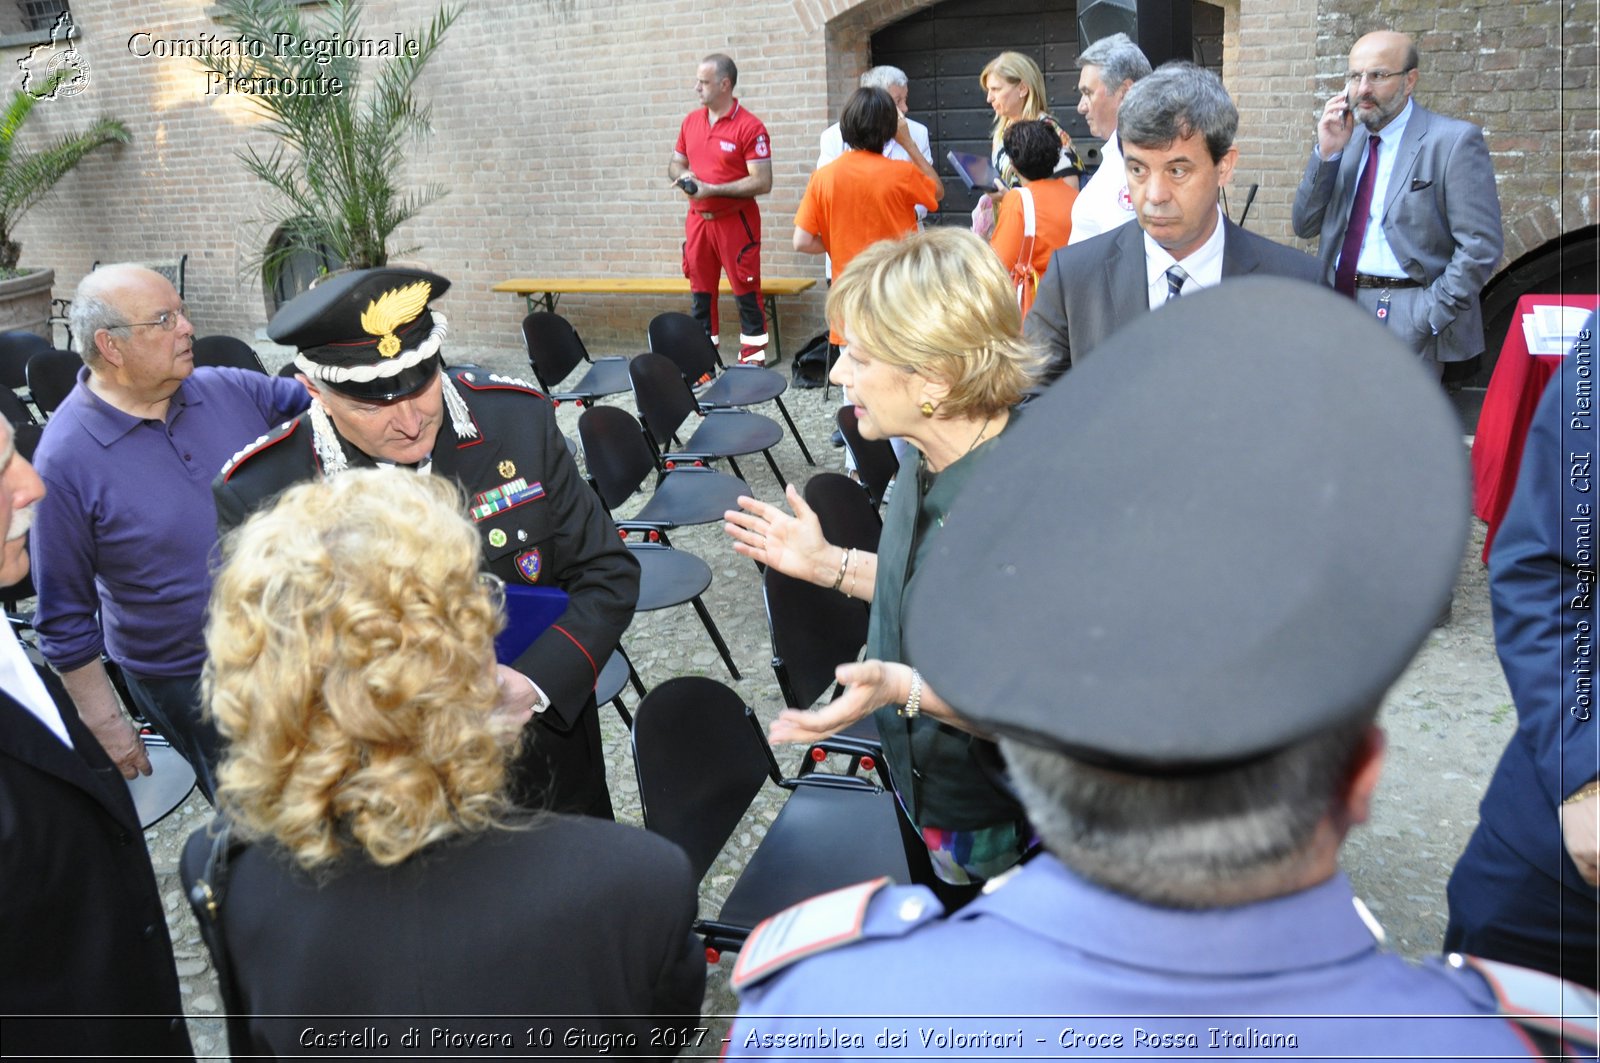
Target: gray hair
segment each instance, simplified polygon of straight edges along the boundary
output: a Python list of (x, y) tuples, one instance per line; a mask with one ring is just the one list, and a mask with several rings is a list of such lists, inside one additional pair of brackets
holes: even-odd
[(902, 69), (891, 65), (880, 65), (872, 68), (863, 73), (859, 80), (859, 88), (880, 88), (886, 90), (895, 86), (909, 87), (908, 77)]
[(137, 263), (117, 263), (99, 266), (81, 280), (74, 294), (69, 311), (69, 326), (76, 348), (86, 365), (92, 368), (99, 363), (99, 354), (95, 347), (95, 335), (102, 329), (113, 329), (128, 324), (126, 315), (111, 303), (111, 294), (129, 270), (146, 270)]
[(1151, 904), (1185, 908), (1217, 907), (1275, 895), (1293, 881), (1315, 831), (1343, 786), (1372, 719), (1370, 713), (1258, 760), (1209, 774), (1173, 776), (1133, 775), (1088, 764), (1063, 753), (1001, 737), (1000, 741), (1013, 783), (1044, 845), (1074, 872), (1106, 888)]
[(1095, 42), (1083, 51), (1075, 62), (1079, 69), (1089, 66), (1099, 67), (1101, 81), (1109, 91), (1113, 92), (1125, 81), (1138, 82), (1152, 73), (1151, 64), (1140, 48), (1124, 33), (1118, 32)]
[(1239, 120), (1237, 108), (1216, 74), (1188, 62), (1178, 61), (1164, 64), (1129, 89), (1118, 110), (1117, 131), (1124, 142), (1148, 148), (1166, 148), (1177, 140), (1197, 133), (1203, 136), (1213, 161), (1218, 163), (1232, 146)]

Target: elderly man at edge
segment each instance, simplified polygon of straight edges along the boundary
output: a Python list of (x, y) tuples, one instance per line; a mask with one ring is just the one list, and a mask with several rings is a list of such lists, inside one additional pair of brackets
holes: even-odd
[(1094, 41), (1079, 57), (1076, 64), (1080, 68), (1078, 113), (1086, 118), (1092, 136), (1103, 139), (1100, 167), (1083, 185), (1072, 209), (1072, 226), (1068, 244), (1078, 243), (1130, 221), (1135, 217), (1116, 128), (1118, 108), (1131, 85), (1153, 71), (1143, 52), (1122, 32)]
[(308, 406), (309, 396), (298, 382), (235, 369), (193, 367), (194, 329), (181, 298), (166, 277), (135, 265), (110, 265), (89, 273), (75, 292), (70, 319), (85, 363), (76, 386), (45, 425), (35, 463), (50, 492), (40, 506), (33, 551), (40, 649), (61, 677), (79, 713), (126, 779), (152, 771), (141, 741), (119, 704), (101, 660), (102, 651), (121, 667), (138, 708), (190, 763), (208, 800), (218, 751), (215, 729), (199, 717), (198, 679), (204, 656), (202, 619), (210, 584), (208, 558), (215, 541), (216, 516), (209, 485), (219, 469), (245, 444)]

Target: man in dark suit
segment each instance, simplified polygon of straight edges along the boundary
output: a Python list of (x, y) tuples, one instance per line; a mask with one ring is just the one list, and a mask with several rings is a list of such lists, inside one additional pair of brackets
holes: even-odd
[(1215, 74), (1188, 63), (1167, 63), (1129, 88), (1118, 111), (1117, 124), (1129, 189), (1138, 225), (1125, 225), (1056, 252), (1038, 288), (1035, 303), (1025, 322), (1025, 333), (1049, 355), (1048, 379), (1058, 377), (1119, 327), (1172, 299), (1234, 276), (1271, 273), (1316, 283), (1320, 271), (1314, 258), (1245, 231), (1228, 220), (1219, 203), (1221, 189), (1230, 181), (1238, 153), (1232, 142), (1238, 126), (1238, 110)]
[(565, 612), (513, 662), (500, 669), (506, 711), (535, 710), (532, 733), (512, 773), (515, 796), (525, 806), (612, 818), (594, 691), (595, 681), (632, 617), (638, 594), (639, 568), (592, 489), (583, 481), (559, 431), (551, 403), (528, 383), (476, 369), (444, 369), (439, 352), (448, 324), (428, 303), (448, 290), (449, 280), (424, 270), (383, 268), (352, 272), (321, 284), (282, 307), (268, 327), (271, 338), (300, 349), (295, 363), (313, 399), (311, 410), (257, 440), (226, 464), (213, 486), (220, 530), (226, 533), (290, 484), (355, 467), (397, 465), (453, 478), (469, 497), (470, 516), (483, 538), (485, 567), (508, 583), (560, 588), (570, 596)]
[[(92, 733), (79, 720), (59, 683), (35, 670), (8, 624), (0, 624), (0, 854), (0, 1011), (5, 1013), (0, 1049), (6, 1056), (70, 1055), (89, 1059), (129, 1054), (160, 1058), (192, 1059), (161, 896), (125, 782)], [(0, 419), (0, 586), (12, 586), (28, 573), (27, 533), (44, 486), (26, 459), (16, 453), (11, 426)]]
[(1317, 124), (1317, 142), (1295, 196), (1292, 219), (1297, 236), (1317, 236), (1325, 280), (1383, 320), (1438, 375), (1444, 363), (1470, 359), (1485, 349), (1479, 295), (1503, 252), (1502, 221), (1491, 162), (1480, 127), (1425, 110), (1410, 98), (1418, 78), (1419, 53), (1412, 38), (1387, 30), (1363, 35), (1351, 50), (1345, 90), (1329, 99)]

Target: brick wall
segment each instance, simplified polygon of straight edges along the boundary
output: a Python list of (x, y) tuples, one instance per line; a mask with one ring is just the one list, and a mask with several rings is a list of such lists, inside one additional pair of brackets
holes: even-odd
[[(475, 1), (467, 5), (423, 80), (434, 107), (434, 136), (412, 152), (407, 182), (442, 182), (451, 194), (400, 233), (401, 243), (422, 245), (415, 257), (456, 282), (445, 304), (459, 345), (517, 348), (521, 303), (487, 289), (504, 277), (548, 273), (666, 275), (679, 274), (683, 202), (663, 176), (679, 123), (694, 103), (693, 74), (700, 55), (725, 50), (741, 64), (740, 97), (768, 123), (774, 146), (775, 191), (763, 199), (766, 274), (817, 276), (816, 261), (788, 250), (791, 222), (814, 157), (815, 138), (868, 59), (866, 42), (875, 29), (928, 5), (925, 0), (747, 0), (737, 5), (671, 0)], [(1373, 11), (1355, 0), (1223, 0), (1224, 77), (1243, 111), (1234, 214), (1251, 182), (1262, 183), (1250, 227), (1286, 239), (1290, 204), (1321, 100), (1332, 91), (1355, 35), (1387, 21), (1421, 34), (1424, 60), (1418, 96), (1428, 106), (1485, 124), (1499, 175), (1511, 257), (1562, 231), (1593, 223), (1595, 183), (1595, 0), (1564, 4), (1472, 0), (1465, 14), (1422, 0), (1386, 0)], [(189, 300), (202, 330), (252, 337), (266, 318), (258, 279), (241, 270), (268, 235), (256, 223), (258, 194), (233, 155), (246, 142), (268, 147), (243, 97), (207, 96), (195, 61), (130, 56), (126, 41), (137, 31), (178, 38), (216, 31), (202, 0), (75, 0), (80, 50), (90, 62), (90, 88), (78, 97), (41, 104), (25, 140), (55, 135), (104, 111), (129, 122), (135, 142), (87, 160), (21, 227), (25, 264), (56, 267), (58, 295), (66, 296), (93, 260), (170, 258), (189, 252)], [(597, 353), (638, 351), (649, 315), (684, 305), (671, 297), (572, 296), (561, 305)], [(365, 27), (372, 36), (415, 27), (433, 10), (428, 0), (374, 0)], [(783, 334), (795, 344), (819, 324), (821, 293), (784, 302)], [(0, 63), (24, 58), (27, 49), (0, 49)]]

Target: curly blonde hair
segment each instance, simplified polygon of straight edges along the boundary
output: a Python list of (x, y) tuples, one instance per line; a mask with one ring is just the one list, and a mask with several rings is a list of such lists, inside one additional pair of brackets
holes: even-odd
[(275, 839), (306, 870), (327, 870), (349, 851), (360, 850), (377, 865), (394, 865), (441, 838), (496, 826), (506, 806), (502, 793), (509, 751), (490, 728), (489, 715), (497, 700), (493, 640), (503, 621), (490, 589), (479, 580), (480, 543), (452, 481), (387, 468), (349, 471), (328, 480), (297, 484), (226, 539), (210, 603), (202, 697), (226, 744), (217, 793), (220, 805), (244, 837)]
[(871, 357), (946, 383), (950, 391), (939, 407), (942, 416), (989, 416), (1020, 402), (1025, 391), (1039, 380), (1044, 359), (1023, 336), (1017, 297), (1005, 268), (989, 246), (967, 229), (935, 227), (897, 239), (880, 241), (856, 256), (832, 286), (826, 300), (826, 317), (842, 335), (846, 326)]

